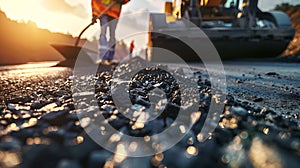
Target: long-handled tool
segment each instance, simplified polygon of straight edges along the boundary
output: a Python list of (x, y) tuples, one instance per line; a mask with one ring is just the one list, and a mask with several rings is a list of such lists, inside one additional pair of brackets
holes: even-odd
[[(78, 46), (80, 39), (82, 35), (90, 26), (94, 25), (95, 22), (92, 22), (84, 28), (79, 35), (75, 43), (75, 46)], [(100, 13), (97, 17), (98, 18), (100, 18), (102, 16), (116, 4), (118, 2), (113, 1), (115, 2), (111, 3), (108, 7), (107, 5), (107, 8)]]
[[(90, 26), (94, 25), (95, 22), (92, 22), (84, 28), (81, 32), (77, 38), (74, 46), (57, 44), (51, 44), (51, 46), (57, 50), (60, 54), (62, 54), (65, 59), (64, 61), (59, 63), (58, 66), (64, 66), (73, 67), (76, 61), (79, 54), (84, 55), (84, 57), (83, 58), (87, 59), (81, 61), (86, 62), (92, 63), (93, 62), (90, 58), (89, 56), (90, 54), (97, 55), (97, 52), (89, 49), (83, 48), (79, 46), (78, 45), (83, 34)], [(111, 9), (117, 2), (115, 1), (105, 8), (97, 17), (98, 18), (102, 17), (105, 13)]]

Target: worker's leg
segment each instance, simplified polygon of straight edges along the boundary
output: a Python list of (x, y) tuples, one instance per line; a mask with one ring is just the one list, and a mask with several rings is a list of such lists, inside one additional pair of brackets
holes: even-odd
[(110, 17), (109, 29), (110, 35), (109, 44), (110, 50), (109, 55), (109, 59), (107, 60), (113, 60), (115, 54), (115, 50), (116, 42), (115, 33), (118, 21), (118, 19), (113, 19), (115, 18)]
[(109, 19), (107, 15), (103, 15), (100, 19), (101, 32), (100, 34), (99, 45), (100, 45), (99, 49), (100, 55), (100, 59), (101, 59), (105, 60), (108, 54), (109, 50), (109, 45), (106, 37), (108, 24), (109, 20), (107, 19)]

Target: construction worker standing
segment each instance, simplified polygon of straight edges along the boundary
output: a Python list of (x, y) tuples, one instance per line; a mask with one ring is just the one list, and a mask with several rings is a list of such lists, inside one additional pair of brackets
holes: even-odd
[[(98, 18), (100, 21), (101, 30), (99, 42), (100, 46), (99, 50), (100, 54), (100, 59), (109, 61), (113, 60), (115, 52), (115, 46), (116, 42), (115, 33), (116, 28), (121, 11), (122, 5), (125, 4), (131, 0), (92, 0), (92, 13), (93, 17), (92, 22), (96, 24)], [(102, 11), (103, 11), (114, 2), (116, 2), (116, 4), (109, 9), (105, 14), (99, 17)], [(109, 41), (107, 38), (107, 29), (109, 29)]]
[(130, 52), (130, 58), (132, 58), (132, 54), (135, 47), (134, 42), (134, 40), (132, 40), (130, 44), (129, 50)]

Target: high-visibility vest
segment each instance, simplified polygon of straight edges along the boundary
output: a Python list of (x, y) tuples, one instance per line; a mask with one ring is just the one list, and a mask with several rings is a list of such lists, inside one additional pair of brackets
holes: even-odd
[[(112, 2), (113, 4), (113, 0), (92, 0), (92, 12), (93, 16), (99, 16), (103, 10), (105, 10)], [(107, 11), (106, 15), (108, 15), (114, 18), (119, 18), (121, 11), (122, 4), (116, 3), (111, 9)], [(124, 0), (124, 4), (130, 1), (131, 0)]]

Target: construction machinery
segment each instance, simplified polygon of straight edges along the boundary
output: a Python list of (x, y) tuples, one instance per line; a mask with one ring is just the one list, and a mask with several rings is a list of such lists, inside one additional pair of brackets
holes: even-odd
[[(290, 19), (283, 11), (274, 11), (264, 12), (259, 9), (258, 4), (258, 0), (174, 0), (171, 2), (166, 2), (164, 13), (150, 13), (149, 36), (149, 60), (156, 62), (163, 62), (171, 60), (166, 55), (162, 56), (161, 51), (152, 48), (162, 48), (170, 51), (181, 57), (185, 61), (201, 61), (198, 54), (187, 44), (183, 41), (188, 41), (193, 44), (201, 47), (208, 38), (216, 49), (222, 60), (246, 58), (256, 58), (275, 57), (280, 55), (287, 47), (289, 43), (294, 37), (295, 31), (292, 27)], [(194, 35), (200, 30), (205, 33), (207, 37)], [(169, 34), (176, 34), (176, 37)]]
[[(179, 62), (173, 58), (178, 56), (183, 61), (195, 62), (203, 61), (203, 56), (207, 60), (214, 60), (220, 56), (222, 60), (275, 57), (280, 55), (286, 48), (295, 35), (295, 31), (292, 27), (290, 18), (282, 11), (271, 11), (265, 12), (259, 9), (258, 4), (258, 0), (172, 0), (174, 1), (165, 3), (165, 13), (150, 13), (148, 47), (146, 57), (149, 61), (156, 62)], [(65, 57), (65, 61), (61, 62), (58, 66), (66, 66), (73, 67), (76, 61), (88, 65), (96, 62), (91, 58), (97, 58), (98, 52), (78, 45), (80, 38), (84, 31), (94, 24), (91, 23), (81, 32), (74, 46), (55, 44), (51, 45)], [(82, 60), (78, 61), (79, 55), (81, 55)], [(110, 7), (108, 7), (101, 15), (105, 13)]]

